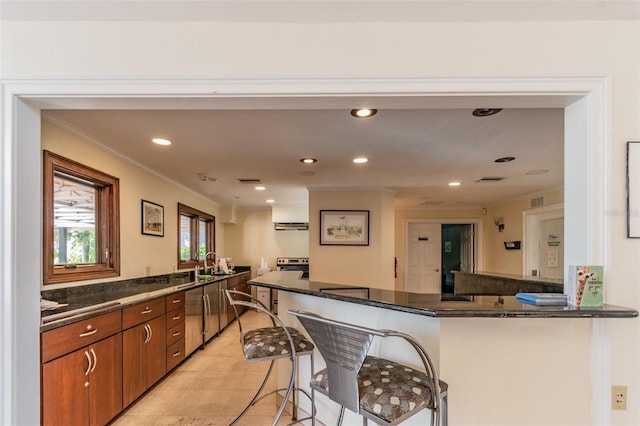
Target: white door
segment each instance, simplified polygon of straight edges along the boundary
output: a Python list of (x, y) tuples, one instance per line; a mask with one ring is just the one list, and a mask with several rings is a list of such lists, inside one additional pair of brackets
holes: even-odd
[[(562, 278), (566, 270), (564, 266), (564, 207), (562, 203), (523, 211), (524, 259), (523, 275), (547, 275)], [(552, 227), (548, 229), (541, 229), (540, 224), (545, 222)]]
[(407, 292), (424, 293), (441, 293), (441, 225), (437, 223), (409, 223), (407, 235), (407, 250), (406, 283), (405, 288)]
[(460, 270), (466, 272), (474, 272), (475, 268), (474, 261), (474, 226), (475, 225), (471, 224), (461, 226), (460, 241), (460, 255), (461, 261), (460, 266)]

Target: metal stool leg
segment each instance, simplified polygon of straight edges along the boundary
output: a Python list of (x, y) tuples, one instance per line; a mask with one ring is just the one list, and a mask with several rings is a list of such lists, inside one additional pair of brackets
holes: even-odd
[(238, 422), (246, 413), (250, 408), (258, 402), (262, 398), (258, 398), (266, 385), (272, 371), (274, 364), (274, 360), (272, 360), (264, 380), (263, 381), (258, 390), (252, 399), (239, 415), (229, 424), (232, 426)]

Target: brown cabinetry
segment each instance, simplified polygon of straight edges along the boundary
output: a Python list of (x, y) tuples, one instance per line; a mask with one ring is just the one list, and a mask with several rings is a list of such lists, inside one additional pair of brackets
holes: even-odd
[(166, 372), (170, 371), (182, 361), (185, 357), (185, 292), (179, 292), (166, 297), (166, 343), (167, 347), (166, 356)]
[[(250, 273), (247, 272), (242, 274), (231, 277), (228, 280), (228, 289), (232, 289), (238, 291), (246, 293), (251, 294), (249, 286), (247, 283), (250, 278)], [(227, 313), (229, 322), (235, 318), (235, 312), (229, 301), (225, 298), (227, 305)], [(247, 308), (243, 306), (236, 305), (236, 310), (237, 308), (239, 314), (243, 313)], [(238, 299), (240, 296), (234, 296), (234, 299)]]
[(121, 412), (122, 408), (122, 360), (122, 343), (120, 310), (49, 331), (41, 334), (42, 376), (41, 396), (42, 406), (42, 425), (104, 425)]
[(123, 375), (123, 403), (125, 407), (129, 405), (166, 374), (166, 339), (165, 298), (161, 298), (138, 304), (122, 310), (123, 324)]

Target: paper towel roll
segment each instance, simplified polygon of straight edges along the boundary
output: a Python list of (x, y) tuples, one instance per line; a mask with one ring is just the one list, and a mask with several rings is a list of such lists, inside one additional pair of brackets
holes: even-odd
[(229, 272), (228, 266), (225, 258), (221, 258), (219, 261), (219, 268), (226, 274), (230, 273)]

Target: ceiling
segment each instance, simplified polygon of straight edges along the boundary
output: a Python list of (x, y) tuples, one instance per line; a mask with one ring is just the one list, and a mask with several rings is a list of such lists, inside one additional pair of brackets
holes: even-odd
[[(560, 105), (542, 107), (529, 98), (532, 107), (516, 103), (495, 115), (481, 118), (472, 116), (473, 108), (456, 103), (391, 102), (387, 99), (361, 99), (350, 105), (378, 107), (378, 114), (365, 120), (351, 117), (348, 99), (335, 102), (320, 97), (313, 102), (285, 102), (274, 100), (268, 103), (238, 99), (219, 102), (215, 105), (199, 103), (197, 99), (186, 102), (175, 100), (133, 107), (128, 103), (83, 105), (77, 100), (73, 109), (65, 109), (63, 103), (44, 111), (45, 119), (73, 131), (124, 156), (139, 165), (207, 197), (223, 206), (265, 207), (269, 198), (282, 205), (308, 203), (308, 190), (386, 190), (395, 193), (395, 206), (401, 208), (477, 208), (559, 187), (563, 185), (563, 133), (564, 111)], [(258, 192), (253, 184), (242, 184), (239, 179), (260, 179), (266, 190)], [(171, 146), (156, 146), (151, 141), (155, 136), (173, 141)], [(307, 165), (299, 161), (303, 156), (316, 158), (318, 163)], [(354, 164), (351, 160), (358, 156), (368, 157), (368, 164)], [(500, 107), (500, 99), (494, 98), (492, 104), (477, 104), (478, 107)], [(508, 156), (516, 157), (512, 162), (497, 164), (494, 160)], [(504, 178), (499, 181), (477, 182), (484, 178)], [(452, 181), (462, 182), (458, 187), (447, 186)], [(538, 170), (548, 170), (543, 174), (527, 174)]]

